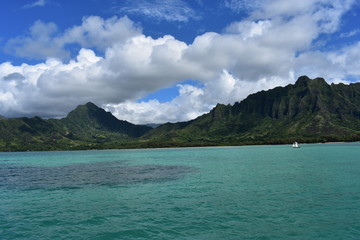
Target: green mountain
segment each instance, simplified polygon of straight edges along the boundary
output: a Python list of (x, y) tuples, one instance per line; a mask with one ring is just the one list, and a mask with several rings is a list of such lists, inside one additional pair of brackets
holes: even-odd
[(158, 146), (185, 145), (197, 146), (206, 145), (228, 145), (289, 143), (293, 141), (310, 142), (343, 141), (349, 141), (360, 140), (360, 83), (347, 85), (343, 84), (327, 84), (323, 78), (310, 79), (304, 76), (299, 78), (295, 84), (264, 91), (249, 95), (246, 99), (231, 106), (219, 104), (210, 112), (191, 121), (171, 124), (167, 123), (155, 129), (144, 136), (151, 143)]
[(77, 138), (91, 140), (95, 139), (111, 140), (136, 138), (141, 136), (153, 128), (150, 127), (134, 125), (126, 121), (119, 120), (110, 113), (98, 107), (94, 104), (89, 102), (87, 104), (78, 106), (75, 110), (71, 111), (65, 118), (58, 120), (50, 120), (57, 128), (60, 131)]
[(43, 119), (39, 117), (27, 118), (0, 118), (0, 151), (53, 150), (95, 149), (110, 148), (126, 148), (188, 146), (230, 145), (290, 143), (294, 141), (303, 142), (352, 141), (360, 141), (360, 82), (348, 85), (342, 84), (327, 84), (323, 78), (310, 79), (304, 75), (298, 79), (296, 83), (249, 95), (246, 99), (233, 105), (227, 105), (219, 104), (208, 113), (188, 122), (168, 123), (154, 129), (148, 126), (135, 125), (128, 122), (119, 120), (111, 114), (91, 103), (79, 106), (62, 119)]
[(94, 148), (116, 147), (128, 143), (141, 136), (152, 129), (151, 127), (134, 125), (126, 121), (119, 120), (110, 113), (98, 107), (92, 103), (88, 103), (85, 105), (81, 105), (69, 113), (68, 116), (62, 119), (50, 119), (46, 120), (39, 117), (29, 118), (16, 118), (0, 119), (0, 151), (47, 150), (85, 149)]
[(64, 137), (60, 133), (55, 130), (53, 125), (47, 121), (39, 117), (27, 118), (9, 118), (0, 120), (0, 151), (12, 151), (35, 150), (42, 150), (53, 149), (49, 146), (55, 143), (64, 139)]

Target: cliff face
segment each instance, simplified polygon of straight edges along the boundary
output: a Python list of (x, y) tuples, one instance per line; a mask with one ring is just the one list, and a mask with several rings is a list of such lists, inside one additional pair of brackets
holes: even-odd
[(336, 84), (328, 85), (323, 78), (312, 79), (304, 76), (299, 78), (295, 85), (289, 85), (285, 87), (279, 87), (266, 92), (264, 91), (251, 95), (246, 99), (240, 103), (237, 103), (233, 106), (240, 112), (247, 114), (258, 114), (262, 116), (266, 116), (279, 119), (284, 118), (294, 118), (299, 117), (313, 113), (322, 114), (337, 114), (344, 115), (348, 114), (352, 115), (360, 110), (358, 104), (360, 100), (360, 84), (343, 85), (345, 84), (334, 85)]
[(259, 143), (286, 143), (294, 140), (313, 141), (327, 141), (360, 139), (360, 83), (347, 85), (341, 84), (328, 85), (323, 78), (310, 79), (304, 76), (299, 78), (295, 84), (264, 91), (249, 95), (246, 99), (231, 106), (218, 104), (211, 112), (183, 125), (184, 127), (179, 129), (178, 124), (172, 130), (169, 124), (165, 133), (161, 131), (163, 127), (159, 127), (146, 136), (150, 139), (156, 139), (164, 142), (169, 141), (168, 136), (171, 135), (171, 140), (181, 142), (190, 141), (199, 143), (204, 142), (224, 144)]

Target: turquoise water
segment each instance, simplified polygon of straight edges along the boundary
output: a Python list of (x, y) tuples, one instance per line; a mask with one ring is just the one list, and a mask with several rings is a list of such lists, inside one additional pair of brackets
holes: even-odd
[(202, 148), (123, 150), (55, 152), (0, 153), (0, 239), (176, 239), (360, 239), (360, 143), (339, 143), (304, 145), (299, 149), (293, 149), (289, 146), (258, 146)]

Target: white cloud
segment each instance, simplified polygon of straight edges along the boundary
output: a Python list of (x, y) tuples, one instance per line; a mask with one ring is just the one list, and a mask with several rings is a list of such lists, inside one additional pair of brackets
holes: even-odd
[(271, 28), (271, 21), (267, 20), (263, 21), (259, 21), (257, 22), (251, 21), (246, 21), (236, 22), (231, 24), (226, 28), (226, 32), (228, 33), (235, 34), (240, 34), (243, 40), (244, 40), (258, 36), (262, 36), (267, 30)]
[(6, 45), (5, 49), (7, 52), (16, 56), (29, 58), (32, 59), (45, 59), (46, 57), (50, 57), (69, 58), (70, 53), (63, 49), (64, 46), (62, 42), (58, 40), (56, 34), (58, 30), (56, 24), (52, 23), (45, 23), (39, 20), (30, 27), (29, 32), (29, 36), (20, 36), (9, 40)]
[(47, 1), (45, 0), (39, 0), (35, 1), (35, 2), (24, 5), (23, 8), (27, 8), (40, 7), (44, 7), (46, 5)]
[(73, 43), (77, 43), (83, 47), (88, 48), (94, 48), (103, 51), (105, 51), (107, 48), (116, 44), (122, 44), (133, 37), (140, 36), (142, 31), (142, 29), (135, 24), (126, 16), (121, 18), (113, 17), (108, 19), (104, 19), (100, 17), (96, 16), (91, 16), (83, 18), (82, 25), (71, 28), (65, 31), (65, 32), (59, 39), (64, 45)]
[(105, 20), (97, 16), (84, 17), (81, 26), (75, 26), (61, 33), (60, 33), (56, 24), (54, 23), (45, 23), (39, 20), (34, 23), (29, 29), (29, 36), (20, 36), (9, 40), (6, 45), (5, 49), (7, 52), (16, 56), (33, 59), (59, 58), (65, 60), (69, 60), (71, 56), (70, 50), (66, 50), (66, 46), (72, 44), (77, 44), (79, 48), (83, 47), (88, 48), (93, 48), (97, 50), (104, 51), (110, 46), (123, 43), (133, 37), (141, 35), (141, 28), (137, 27), (133, 22), (126, 17), (119, 18), (113, 17)]
[(250, 10), (255, 9), (261, 6), (263, 0), (225, 0), (224, 3), (225, 7), (226, 7), (237, 13), (244, 12), (246, 12)]
[(352, 77), (360, 78), (360, 62), (358, 58), (360, 54), (360, 42), (355, 43), (355, 44), (341, 48), (336, 51), (325, 52), (315, 51), (307, 52), (300, 55), (295, 61), (295, 65), (297, 70), (297, 74), (301, 75), (306, 73), (310, 77), (323, 77), (330, 82), (348, 82), (347, 78)]
[[(192, 85), (186, 85), (178, 84), (179, 96), (168, 102), (162, 103), (154, 99), (146, 102), (139, 102), (128, 101), (118, 104), (108, 104), (104, 106), (108, 111), (113, 112), (115, 116), (121, 119), (125, 119), (136, 124), (159, 123), (183, 121), (188, 121), (210, 111), (217, 103), (232, 104), (244, 98), (250, 94), (261, 90), (273, 88), (273, 87), (286, 84), (288, 80), (279, 78), (263, 79), (251, 82), (237, 79), (228, 72), (225, 69), (216, 80), (208, 82), (204, 87), (196, 87)], [(293, 75), (289, 75), (289, 79), (293, 80)]]
[(142, 15), (157, 21), (182, 22), (187, 22), (191, 19), (196, 19), (198, 17), (195, 12), (185, 1), (181, 0), (156, 0), (152, 1), (146, 0), (141, 0), (139, 1), (126, 1), (124, 6), (118, 9), (119, 12), (129, 14)]
[[(11, 94), (17, 100), (16, 104), (8, 102), (3, 104), (13, 104), (7, 111), (3, 110), (3, 115), (11, 115), (34, 114), (51, 116), (62, 115), (81, 103), (92, 101), (98, 104), (111, 103), (116, 103), (138, 98), (165, 86), (169, 86), (189, 76), (189, 72), (182, 72), (183, 68), (178, 68), (178, 62), (181, 56), (181, 51), (186, 48), (186, 44), (178, 41), (170, 36), (154, 39), (142, 35), (130, 37), (127, 41), (118, 43), (107, 48), (104, 57), (96, 56), (93, 50), (82, 48), (76, 59), (66, 63), (50, 57), (45, 63), (31, 66), (25, 65), (16, 67), (7, 62), (0, 65), (0, 84), (4, 90), (3, 95)], [(25, 77), (20, 80), (9, 76), (21, 75)], [(56, 112), (52, 111), (56, 105)]]
[(340, 34), (340, 38), (347, 38), (355, 36), (359, 34), (360, 33), (360, 29), (355, 29), (349, 32), (344, 32)]
[[(22, 36), (9, 41), (8, 48), (13, 54), (25, 57), (36, 55), (47, 60), (40, 64), (15, 66), (10, 63), (0, 63), (0, 114), (7, 116), (31, 115), (54, 116), (62, 116), (79, 104), (91, 101), (110, 110), (120, 118), (135, 123), (156, 123), (188, 120), (207, 112), (218, 103), (233, 103), (241, 100), (251, 93), (294, 82), (296, 77), (303, 75), (314, 77), (322, 76), (331, 81), (343, 81), (348, 76), (360, 76), (358, 57), (360, 53), (359, 43), (334, 51), (328, 52), (312, 50), (313, 44), (320, 34), (332, 33), (338, 29), (341, 17), (349, 8), (352, 1), (345, 1), (343, 5), (338, 1), (319, 0), (295, 2), (280, 0), (270, 1), (264, 0), (257, 3), (262, 4), (248, 19), (230, 24), (222, 34), (209, 32), (196, 37), (191, 45), (167, 35), (156, 39), (144, 35), (141, 29), (127, 17), (104, 19), (95, 16), (84, 18), (82, 24), (61, 32), (54, 23), (35, 22), (30, 29), (29, 36)], [(179, 95), (169, 102), (161, 103), (156, 100), (137, 103), (137, 100), (156, 90), (174, 85), (188, 79), (200, 81), (203, 85), (198, 87), (187, 84), (178, 84)], [(71, 53), (65, 49), (68, 44), (77, 44), (80, 49), (76, 57), (71, 57)], [(167, 1), (172, 4), (179, 1)]]

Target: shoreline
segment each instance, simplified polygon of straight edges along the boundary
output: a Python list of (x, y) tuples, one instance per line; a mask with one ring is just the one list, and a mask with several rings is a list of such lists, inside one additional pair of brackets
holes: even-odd
[[(237, 147), (245, 147), (268, 146), (284, 146), (289, 145), (289, 147), (291, 147), (292, 143), (281, 143), (279, 144), (253, 144), (231, 145), (218, 145), (196, 146), (172, 146), (166, 147), (168, 146), (160, 147), (136, 147), (130, 148), (132, 147), (126, 148), (95, 148), (73, 149), (65, 149), (43, 150), (39, 150), (33, 149), (35, 150), (13, 151), (0, 151), (0, 155), (2, 153), (12, 153), (41, 152), (70, 152), (75, 151), (73, 152), (82, 151), (108, 151), (115, 150), (113, 151), (120, 150), (148, 150), (155, 149), (153, 150), (168, 149), (184, 149), (207, 148), (214, 148)], [(315, 145), (322, 144), (329, 144), (352, 143), (360, 143), (360, 141), (334, 141), (332, 142), (322, 142), (304, 143), (298, 142), (300, 146), (306, 145), (317, 144)]]

